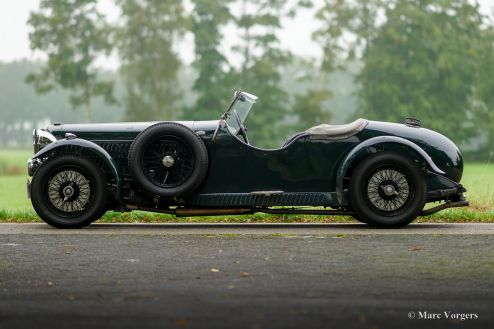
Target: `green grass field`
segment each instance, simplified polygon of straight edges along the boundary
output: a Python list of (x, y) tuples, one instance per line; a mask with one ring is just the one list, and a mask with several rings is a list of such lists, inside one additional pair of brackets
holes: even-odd
[(26, 174), (26, 170), (27, 160), (33, 154), (33, 150), (0, 150), (0, 176), (7, 175), (11, 176), (16, 175)]
[[(467, 196), (471, 204), (469, 208), (448, 209), (429, 217), (419, 218), (418, 221), (448, 222), (494, 222), (494, 164), (466, 164), (462, 184), (468, 189)], [(9, 175), (0, 175), (0, 222), (19, 222), (40, 221), (32, 209), (26, 190), (26, 182), (28, 178), (25, 174), (26, 160), (32, 155), (31, 151), (0, 151), (0, 167), (11, 168), (17, 167), (21, 170), (22, 174), (15, 175), (15, 170)], [(107, 222), (252, 222), (343, 222), (353, 220), (346, 217), (311, 216), (287, 215), (269, 215), (261, 214), (241, 216), (178, 218), (173, 216), (141, 212), (128, 213), (124, 214), (110, 212), (101, 220)]]

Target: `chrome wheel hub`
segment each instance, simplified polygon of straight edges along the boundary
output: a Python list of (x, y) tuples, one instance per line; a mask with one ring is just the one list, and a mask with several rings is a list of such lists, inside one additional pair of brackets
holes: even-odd
[(147, 179), (156, 186), (162, 188), (172, 188), (180, 185), (188, 179), (194, 170), (194, 153), (186, 142), (179, 138), (172, 136), (163, 136), (163, 137), (149, 144), (143, 154), (142, 165), (142, 169)]
[(165, 156), (162, 161), (164, 167), (169, 168), (170, 168), (174, 165), (175, 161), (175, 159), (171, 156)]
[(382, 186), (382, 188), (384, 192), (387, 196), (391, 196), (396, 194), (397, 193), (395, 187), (392, 185), (385, 185), (387, 186)]
[(68, 186), (63, 189), (63, 193), (66, 199), (67, 198), (71, 198), (69, 197), (73, 196), (74, 192), (75, 192), (73, 187), (72, 186)]
[(48, 199), (55, 208), (66, 213), (72, 213), (81, 211), (85, 209), (89, 202), (91, 194), (91, 189), (89, 180), (80, 172), (73, 170), (66, 170), (56, 173), (48, 182)]
[(410, 195), (410, 187), (406, 177), (403, 173), (393, 169), (382, 169), (374, 173), (370, 178), (367, 185), (367, 198), (374, 207), (382, 211), (388, 212), (392, 212), (397, 210), (404, 206)]

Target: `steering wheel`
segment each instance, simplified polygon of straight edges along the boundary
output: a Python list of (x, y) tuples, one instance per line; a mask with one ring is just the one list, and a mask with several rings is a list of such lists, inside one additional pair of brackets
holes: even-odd
[(250, 145), (249, 138), (248, 140), (247, 133), (247, 129), (241, 121), (241, 120), (237, 112), (235, 111), (234, 111), (237, 123), (239, 126), (239, 132), (242, 136), (246, 144)]

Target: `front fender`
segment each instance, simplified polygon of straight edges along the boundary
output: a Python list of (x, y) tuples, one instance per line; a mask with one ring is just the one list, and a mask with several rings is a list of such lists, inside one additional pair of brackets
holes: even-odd
[(35, 154), (30, 161), (47, 158), (60, 152), (69, 153), (79, 153), (84, 150), (91, 152), (100, 158), (109, 168), (116, 183), (117, 190), (116, 195), (117, 200), (122, 203), (122, 187), (123, 183), (121, 177), (119, 167), (111, 156), (100, 146), (91, 141), (75, 138), (77, 139), (67, 139), (59, 140), (48, 145)]
[(446, 174), (433, 161), (431, 157), (421, 148), (416, 144), (406, 139), (395, 136), (379, 136), (366, 140), (351, 150), (341, 163), (337, 172), (336, 183), (336, 188), (338, 203), (343, 205), (343, 198), (344, 180), (347, 176), (349, 171), (355, 167), (358, 162), (368, 155), (383, 151), (386, 149), (397, 149), (404, 148), (414, 153), (425, 161), (432, 172), (443, 175)]

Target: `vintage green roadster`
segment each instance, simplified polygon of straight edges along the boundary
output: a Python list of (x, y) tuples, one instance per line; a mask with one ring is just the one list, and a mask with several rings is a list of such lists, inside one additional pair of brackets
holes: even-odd
[[(188, 122), (165, 122), (98, 124), (53, 124), (44, 129), (35, 130), (33, 134), (35, 155), (28, 161), (28, 170), (32, 180), (28, 185), (28, 192), (35, 210), (46, 223), (59, 228), (74, 228), (86, 226), (98, 219), (109, 209), (124, 212), (135, 210), (158, 212), (183, 216), (204, 216), (250, 214), (258, 212), (276, 214), (347, 215), (373, 226), (384, 227), (398, 227), (406, 225), (421, 215), (429, 215), (446, 208), (468, 206), (461, 181), (463, 170), (462, 156), (455, 144), (441, 134), (421, 127), (420, 120), (408, 119), (402, 124), (378, 122), (361, 119), (346, 125), (320, 125), (299, 133), (290, 138), (278, 149), (261, 149), (250, 144), (244, 122), (258, 97), (244, 92), (236, 92), (229, 108), (220, 120)], [(440, 203), (426, 207), (431, 201)]]

